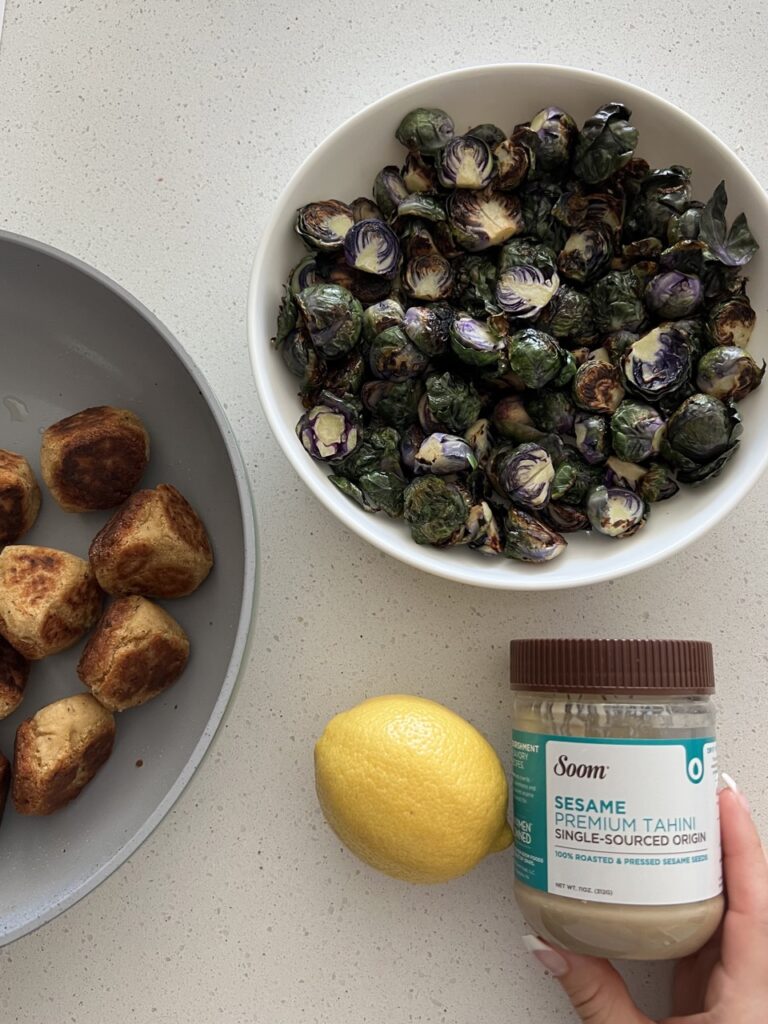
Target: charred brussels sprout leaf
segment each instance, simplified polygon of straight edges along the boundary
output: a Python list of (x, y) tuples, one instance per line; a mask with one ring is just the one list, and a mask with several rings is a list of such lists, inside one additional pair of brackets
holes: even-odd
[(436, 374), (430, 375), (426, 381), (426, 394), (428, 407), (435, 421), (443, 426), (446, 431), (461, 434), (480, 416), (481, 402), (476, 390), (472, 384), (451, 373), (447, 372), (440, 375)]
[(592, 358), (577, 368), (573, 381), (573, 394), (576, 404), (582, 408), (593, 412), (611, 414), (617, 409), (624, 396), (620, 370), (609, 361), (596, 358)]
[(534, 516), (517, 508), (510, 508), (507, 512), (505, 523), (505, 540), (503, 553), (506, 557), (525, 562), (540, 563), (552, 560), (565, 550), (567, 542), (559, 533)]
[(432, 156), (444, 148), (454, 135), (454, 123), (446, 112), (437, 108), (416, 108), (404, 116), (395, 133), (397, 140), (412, 152), (428, 156)]
[(346, 354), (356, 345), (360, 335), (362, 322), (362, 305), (347, 289), (335, 284), (319, 284), (310, 286), (298, 294), (297, 302), (312, 342), (319, 352), (331, 359)]
[(764, 377), (766, 366), (765, 361), (760, 368), (748, 352), (736, 346), (719, 346), (709, 350), (699, 361), (696, 382), (699, 391), (724, 401), (739, 401), (758, 387)]
[(430, 475), (418, 477), (405, 488), (404, 497), (404, 517), (411, 529), (412, 536), (416, 543), (439, 545), (448, 543), (454, 534), (465, 525), (469, 512), (469, 505), (458, 487), (437, 476)]
[(699, 238), (705, 242), (720, 262), (728, 266), (743, 266), (750, 260), (759, 247), (750, 230), (744, 213), (739, 215), (728, 230), (725, 215), (727, 200), (724, 182), (721, 181), (701, 214), (700, 223)]
[(638, 131), (628, 122), (632, 112), (621, 103), (608, 103), (598, 109), (584, 125), (576, 141), (573, 168), (576, 175), (589, 184), (602, 182), (624, 166), (631, 158), (637, 145)]

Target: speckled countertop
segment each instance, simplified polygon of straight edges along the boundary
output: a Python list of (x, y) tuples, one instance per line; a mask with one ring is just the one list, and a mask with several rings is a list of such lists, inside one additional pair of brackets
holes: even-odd
[[(0, 951), (0, 1016), (4, 1024), (225, 1021), (229, 1024), (408, 1024), (558, 1024), (573, 1019), (554, 983), (540, 975), (520, 948), (521, 919), (511, 896), (512, 857), (500, 854), (448, 887), (413, 889), (374, 874), (346, 854), (323, 823), (313, 792), (312, 743), (330, 715), (372, 693), (408, 689), (436, 698), (473, 720), (505, 755), (509, 749), (510, 701), (506, 685), (507, 639), (530, 634), (700, 635), (715, 640), (718, 671), (728, 693), (721, 703), (722, 759), (752, 797), (768, 832), (761, 722), (768, 716), (766, 619), (765, 480), (730, 519), (688, 551), (652, 571), (600, 587), (544, 596), (486, 593), (426, 577), (386, 557), (343, 529), (301, 486), (266, 429), (251, 382), (243, 310), (253, 249), (279, 189), (309, 149), (350, 113), (401, 84), (454, 66), (504, 60), (542, 60), (585, 66), (636, 81), (684, 107), (731, 144), (762, 180), (768, 180), (768, 150), (762, 124), (766, 16), (759, 0), (718, 5), (650, 0), (642, 5), (543, 0), (535, 5), (423, 0), (422, 4), (318, 0), (311, 5), (225, 0), (80, 0), (8, 0), (0, 56), (0, 225), (70, 251), (115, 278), (157, 313), (195, 357), (229, 411), (253, 481), (262, 545), (261, 597), (251, 661), (213, 753), (171, 814), (144, 846), (96, 892), (44, 929)], [(665, 969), (642, 965), (627, 972), (647, 1012), (662, 1013)]]

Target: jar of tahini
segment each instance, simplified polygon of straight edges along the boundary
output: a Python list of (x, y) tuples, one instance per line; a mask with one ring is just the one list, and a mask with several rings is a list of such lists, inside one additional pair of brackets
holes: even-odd
[(516, 898), (529, 925), (546, 940), (579, 953), (626, 959), (674, 959), (698, 950), (717, 929), (724, 909), (717, 783), (712, 645), (699, 641), (527, 639), (511, 642), (511, 683), (514, 694), (514, 802)]

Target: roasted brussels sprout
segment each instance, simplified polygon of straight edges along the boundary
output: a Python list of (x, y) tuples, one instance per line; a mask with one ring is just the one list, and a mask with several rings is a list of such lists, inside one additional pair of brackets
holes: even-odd
[(624, 396), (620, 369), (606, 359), (592, 357), (578, 368), (573, 379), (573, 394), (575, 402), (580, 408), (593, 412), (611, 414), (617, 409)]
[(323, 283), (323, 279), (318, 270), (316, 254), (309, 254), (304, 257), (291, 271), (288, 284), (291, 292), (295, 296), (305, 288), (311, 285), (319, 283)]
[(538, 137), (536, 152), (537, 165), (547, 172), (557, 171), (568, 164), (578, 137), (578, 127), (570, 115), (558, 107), (546, 107), (531, 118), (530, 127)]
[(403, 283), (407, 291), (412, 297), (421, 301), (438, 301), (448, 298), (451, 294), (453, 287), (453, 275), (450, 263), (444, 257), (437, 255), (416, 257), (410, 260), (406, 266), (403, 278)]
[(630, 387), (648, 400), (653, 401), (677, 389), (689, 378), (691, 366), (691, 351), (685, 335), (671, 323), (663, 323), (636, 341), (625, 353), (623, 360), (624, 374)]
[(756, 320), (755, 312), (746, 296), (740, 295), (720, 301), (711, 307), (707, 319), (707, 329), (710, 344), (734, 346), (747, 348)]
[(534, 516), (518, 508), (511, 507), (507, 511), (505, 522), (505, 538), (503, 554), (507, 557), (526, 562), (539, 563), (550, 561), (562, 553), (567, 545), (565, 538)]
[(668, 421), (666, 435), (662, 443), (661, 452), (666, 461), (675, 469), (678, 480), (685, 483), (696, 484), (719, 474), (727, 461), (736, 451), (741, 430), (739, 417), (734, 410), (715, 397), (702, 394), (695, 394), (684, 401)]
[(449, 331), (454, 318), (454, 311), (448, 306), (437, 303), (429, 306), (419, 307), (409, 307), (405, 314), (403, 322), (403, 329), (413, 343), (426, 355), (432, 357), (441, 355), (447, 352), (449, 344)]
[(585, 227), (570, 234), (559, 254), (557, 262), (558, 269), (563, 276), (573, 281), (585, 284), (594, 281), (609, 265), (612, 253), (611, 239), (603, 227)]
[(632, 536), (645, 524), (648, 514), (647, 504), (634, 491), (618, 488), (607, 488), (603, 486), (594, 489), (588, 497), (586, 510), (590, 523), (597, 532), (613, 538), (626, 538)]
[(398, 327), (404, 325), (405, 313), (401, 304), (396, 299), (386, 299), (365, 308), (362, 315), (362, 333), (365, 340), (370, 342), (379, 334), (390, 327)]
[(382, 212), (374, 202), (366, 197), (359, 197), (351, 203), (351, 209), (355, 223), (368, 219), (381, 220), (385, 219)]
[(371, 371), (376, 378), (397, 381), (401, 381), (420, 377), (425, 371), (428, 365), (428, 359), (409, 339), (401, 327), (394, 326), (386, 329), (378, 335), (371, 343), (368, 355), (368, 360)]
[(673, 213), (667, 224), (667, 238), (670, 244), (683, 240), (693, 240), (698, 238), (700, 229), (701, 214), (704, 207), (703, 203), (692, 201), (686, 209)]
[(442, 475), (469, 471), (477, 468), (478, 462), (472, 447), (461, 437), (436, 431), (426, 437), (414, 456), (415, 472), (427, 472)]
[(349, 206), (336, 200), (311, 203), (300, 208), (297, 213), (296, 232), (313, 248), (327, 251), (341, 249), (347, 233), (354, 223), (353, 211)]
[(576, 410), (569, 396), (563, 392), (545, 390), (533, 396), (526, 401), (525, 406), (535, 426), (546, 433), (555, 433), (568, 436), (573, 435)]
[(620, 330), (607, 335), (603, 340), (603, 346), (608, 355), (609, 360), (619, 366), (623, 365), (623, 358), (629, 348), (639, 339), (640, 335), (636, 332), (625, 330)]
[(642, 181), (638, 192), (631, 204), (624, 226), (625, 236), (636, 239), (647, 237), (667, 239), (667, 226), (674, 213), (687, 209), (691, 200), (691, 190), (690, 185), (691, 169), (678, 165), (673, 165), (667, 168), (656, 169), (649, 172)]
[(396, 216), (400, 203), (408, 198), (410, 194), (398, 168), (392, 165), (388, 165), (379, 172), (374, 180), (372, 192), (374, 200), (384, 217), (391, 219)]
[(481, 401), (474, 386), (470, 383), (449, 372), (441, 374), (432, 374), (426, 378), (426, 394), (429, 410), (435, 421), (443, 427), (446, 431), (461, 434), (480, 416)]
[(397, 236), (383, 221), (370, 219), (355, 223), (348, 231), (344, 240), (344, 252), (347, 263), (358, 270), (388, 278), (394, 277), (397, 273), (400, 256), (400, 246)]
[(728, 400), (739, 401), (759, 386), (764, 376), (766, 368), (765, 361), (760, 368), (747, 351), (735, 346), (719, 346), (711, 349), (703, 355), (698, 364), (696, 382), (699, 391), (724, 401)]
[(440, 154), (438, 165), (438, 178), (442, 186), (446, 188), (473, 189), (483, 189), (489, 184), (494, 172), (493, 157), (487, 144), (474, 136), (455, 136), (446, 145)]
[(645, 289), (645, 304), (650, 312), (664, 320), (674, 320), (689, 316), (699, 308), (704, 296), (704, 289), (700, 279), (696, 276), (675, 270), (669, 270), (658, 274), (650, 280)]
[(581, 456), (587, 463), (595, 465), (605, 462), (610, 450), (610, 441), (609, 422), (606, 417), (593, 413), (581, 413), (576, 416), (574, 424), (574, 432), (576, 447)]
[(605, 463), (604, 482), (607, 487), (631, 490), (636, 491), (648, 470), (647, 467), (628, 462), (612, 454)]
[(298, 422), (296, 432), (304, 448), (314, 459), (331, 463), (338, 462), (351, 454), (359, 443), (360, 435), (358, 415), (353, 407), (327, 392), (323, 392), (319, 403), (305, 413)]
[(481, 140), (493, 151), (497, 145), (503, 141), (506, 137), (505, 132), (499, 127), (492, 123), (483, 123), (469, 129), (466, 134)]
[(637, 485), (637, 493), (642, 500), (648, 503), (652, 503), (666, 500), (677, 494), (680, 488), (671, 469), (662, 463), (658, 462), (650, 466)]
[(445, 147), (454, 135), (454, 123), (445, 111), (435, 108), (416, 108), (405, 115), (398, 127), (395, 134), (398, 141), (412, 152), (428, 156), (434, 155)]
[(652, 406), (630, 399), (622, 402), (611, 418), (611, 435), (613, 450), (620, 459), (635, 463), (643, 463), (657, 454), (660, 448), (665, 428), (665, 421)]
[(453, 321), (450, 328), (450, 344), (457, 357), (463, 362), (471, 366), (482, 367), (497, 364), (500, 353), (504, 347), (504, 341), (486, 323), (468, 316), (459, 315)]
[(503, 438), (518, 441), (526, 441), (538, 438), (541, 433), (534, 425), (521, 396), (512, 393), (498, 401), (494, 407), (492, 415), (492, 423), (498, 435)]
[(485, 554), (501, 554), (503, 547), (503, 543), (499, 527), (491, 505), (485, 501), (480, 501), (470, 508), (465, 528), (466, 542), (471, 547)]
[(454, 238), (464, 248), (470, 251), (480, 251), (499, 244), (524, 230), (524, 226), (519, 198), (509, 194), (486, 189), (481, 191), (457, 190), (451, 194), (446, 204), (449, 222)]
[(493, 445), (493, 436), (490, 422), (486, 417), (477, 420), (467, 428), (464, 438), (474, 452), (479, 466), (483, 467), (489, 456)]
[(564, 366), (566, 354), (552, 336), (533, 328), (525, 328), (516, 332), (507, 339), (507, 356), (510, 370), (527, 388), (539, 389), (557, 378)]
[(576, 140), (573, 165), (573, 169), (577, 177), (590, 184), (602, 182), (624, 166), (631, 158), (637, 145), (638, 131), (628, 122), (632, 112), (621, 103), (608, 103), (599, 108), (591, 118), (586, 121)]
[(417, 420), (418, 413), (418, 404), (423, 392), (423, 385), (419, 380), (395, 381), (372, 380), (365, 383), (362, 388), (361, 395), (364, 406), (381, 421), (402, 431)]
[(550, 499), (555, 470), (549, 453), (542, 447), (534, 442), (528, 442), (504, 451), (503, 455), (496, 461), (495, 474), (503, 494), (518, 506), (533, 510), (544, 508)]
[(576, 288), (561, 282), (559, 287), (537, 322), (537, 326), (559, 339), (589, 337), (595, 332), (590, 296)]
[(411, 529), (411, 534), (416, 543), (440, 545), (448, 543), (454, 534), (466, 524), (470, 507), (459, 487), (435, 475), (425, 475), (414, 479), (404, 490), (404, 517)]
[(430, 193), (435, 191), (437, 187), (437, 177), (433, 166), (416, 153), (408, 152), (401, 173), (404, 183), (410, 193)]
[(611, 271), (593, 285), (591, 292), (591, 297), (594, 325), (600, 332), (609, 333), (623, 330), (628, 331), (636, 331), (646, 319), (646, 312), (641, 296), (641, 290), (636, 276), (630, 271)]
[(454, 287), (452, 295), (454, 301), (460, 309), (465, 310), (474, 316), (483, 316), (497, 309), (495, 296), (497, 272), (495, 264), (486, 255), (468, 254), (455, 261), (454, 268)]
[(499, 306), (506, 312), (519, 319), (529, 319), (538, 315), (556, 294), (559, 284), (559, 277), (553, 266), (547, 271), (528, 265), (522, 265), (507, 269), (499, 275), (496, 287), (496, 299)]
[(496, 188), (502, 191), (508, 191), (517, 188), (525, 178), (530, 168), (530, 157), (528, 148), (516, 139), (504, 139), (495, 148), (493, 152), (496, 172), (494, 184)]
[(434, 223), (446, 221), (446, 213), (441, 201), (432, 196), (420, 193), (413, 193), (399, 203), (396, 216), (401, 219), (406, 218), (415, 218)]
[(317, 284), (305, 288), (297, 297), (297, 302), (309, 335), (316, 349), (328, 358), (334, 358), (345, 354), (354, 347), (360, 336), (362, 321), (362, 305), (347, 289), (335, 284)]

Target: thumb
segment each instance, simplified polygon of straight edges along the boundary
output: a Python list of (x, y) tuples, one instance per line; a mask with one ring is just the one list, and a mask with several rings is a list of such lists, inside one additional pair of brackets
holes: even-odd
[(525, 935), (522, 940), (525, 947), (561, 984), (581, 1020), (587, 1024), (654, 1024), (635, 1005), (622, 978), (607, 960), (578, 955), (555, 948), (533, 935)]

